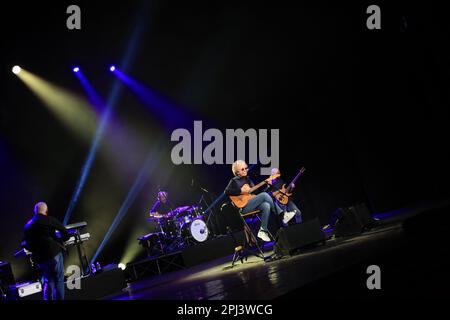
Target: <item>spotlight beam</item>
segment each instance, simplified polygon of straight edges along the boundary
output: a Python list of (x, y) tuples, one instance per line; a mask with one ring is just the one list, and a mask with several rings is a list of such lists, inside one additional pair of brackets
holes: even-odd
[(98, 147), (108, 122), (112, 109), (115, 105), (111, 102), (115, 102), (116, 97), (119, 92), (119, 87), (117, 83), (114, 83), (113, 92), (111, 96), (110, 102), (105, 110), (101, 116), (100, 123), (96, 131), (88, 153), (88, 155), (83, 165), (81, 170), (81, 174), (76, 186), (75, 190), (72, 196), (67, 210), (62, 224), (66, 225), (67, 224), (72, 214), (76, 204), (78, 200), (82, 190), (85, 184), (91, 168), (95, 159)]
[(99, 95), (92, 85), (81, 71), (76, 73), (76, 75), (80, 82), (87, 95), (88, 98), (92, 105), (95, 109), (98, 114), (100, 114), (105, 108), (106, 103), (103, 98)]
[[(118, 97), (122, 90), (121, 82), (117, 80), (113, 82), (113, 86), (110, 92), (107, 105), (102, 115), (101, 120), (91, 144), (87, 157), (82, 167), (80, 177), (77, 183), (68, 206), (64, 219), (64, 224), (67, 224), (73, 212), (91, 169), (96, 156), (98, 146), (102, 137), (111, 113), (117, 102)], [(128, 70), (131, 64), (131, 60), (135, 55), (144, 27), (143, 28), (144, 23), (148, 20), (145, 15), (141, 15), (134, 29), (128, 44), (126, 52), (122, 62), (124, 70)], [(141, 10), (140, 13), (144, 13), (149, 12), (146, 10)], [(143, 4), (146, 5), (146, 0)]]
[(97, 117), (86, 100), (71, 92), (48, 81), (22, 68), (17, 75), (56, 117), (57, 116), (71, 130), (77, 135), (87, 140), (91, 139), (97, 125)]
[(190, 114), (183, 108), (172, 102), (167, 98), (160, 94), (150, 87), (145, 85), (134, 79), (119, 68), (116, 68), (114, 73), (138, 98), (142, 102), (151, 110), (153, 115), (157, 115), (167, 131), (170, 131), (176, 128), (185, 127), (192, 124), (195, 118), (199, 118), (196, 115)]
[(155, 161), (155, 156), (160, 147), (156, 147), (151, 150), (147, 156), (145, 162), (137, 176), (132, 186), (120, 208), (108, 230), (96, 252), (91, 260), (91, 264), (95, 262), (99, 255), (102, 251), (104, 247), (111, 237), (113, 233), (118, 226), (132, 204), (136, 198), (139, 192), (142, 188), (146, 182), (149, 172), (153, 172), (157, 168), (158, 161)]

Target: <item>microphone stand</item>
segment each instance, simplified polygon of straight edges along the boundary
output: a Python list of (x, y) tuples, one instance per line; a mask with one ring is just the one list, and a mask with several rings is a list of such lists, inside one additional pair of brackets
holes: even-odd
[[(210, 206), (213, 202), (211, 194), (208, 190), (199, 186), (196, 186), (197, 189), (201, 190), (202, 194), (200, 199), (198, 203), (199, 204), (203, 202), (206, 206), (206, 208), (210, 207)], [(213, 208), (210, 208), (209, 210), (210, 212), (206, 220), (206, 225), (209, 226), (210, 220), (211, 218), (214, 214)], [(211, 228), (211, 232), (210, 234), (215, 238), (217, 235), (214, 229), (215, 228)], [(208, 194), (209, 198), (210, 198), (211, 204), (209, 204), (206, 200), (204, 196), (205, 193)], [(206, 213), (204, 210), (203, 213)], [(192, 184), (193, 186), (195, 185), (193, 184)]]

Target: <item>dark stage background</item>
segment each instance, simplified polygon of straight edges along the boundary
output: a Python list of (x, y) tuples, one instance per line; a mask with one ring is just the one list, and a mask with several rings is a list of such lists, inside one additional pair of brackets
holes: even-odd
[[(192, 120), (202, 120), (204, 129), (280, 128), (280, 167), (287, 181), (304, 165), (307, 170), (298, 183), (295, 199), (307, 220), (318, 216), (324, 225), (331, 214), (338, 207), (366, 200), (373, 212), (383, 212), (422, 202), (448, 198), (447, 134), (449, 95), (449, 26), (445, 18), (446, 11), (432, 3), (378, 3), (382, 11), (382, 30), (366, 29), (366, 7), (371, 4), (313, 3), (266, 5), (260, 2), (198, 1), (107, 2), (77, 1), (82, 11), (82, 30), (70, 31), (65, 27), (67, 6), (75, 3), (64, 1), (58, 3), (12, 4), (2, 10), (1, 31), (0, 159), (1, 167), (0, 260), (12, 261), (16, 277), (23, 277), (30, 271), (24, 261), (16, 260), (11, 256), (20, 246), (22, 227), (31, 216), (34, 203), (41, 200), (48, 203), (51, 214), (62, 220), (69, 204), (91, 144), (91, 139), (82, 139), (66, 127), (10, 70), (16, 64), (84, 98), (84, 90), (71, 70), (77, 64), (102, 97), (108, 97), (114, 77), (107, 69), (111, 63), (120, 67), (126, 53), (131, 52), (128, 74), (184, 110), (177, 120), (193, 128)], [(115, 103), (114, 116), (131, 135), (121, 137), (111, 125), (101, 141), (98, 152), (69, 222), (87, 221), (92, 238), (86, 245), (89, 257), (94, 254), (127, 196), (146, 159), (148, 151), (160, 144), (151, 159), (152, 170), (144, 170), (142, 183), (120, 223), (98, 258), (102, 264), (132, 260), (143, 253), (135, 239), (150, 229), (144, 217), (154, 201), (158, 188), (167, 189), (175, 205), (194, 204), (202, 195), (192, 184), (206, 188), (218, 197), (231, 177), (230, 165), (172, 165), (170, 130), (165, 130), (159, 113), (146, 106), (127, 88), (123, 87)], [(130, 38), (137, 36), (136, 46), (131, 50)]]

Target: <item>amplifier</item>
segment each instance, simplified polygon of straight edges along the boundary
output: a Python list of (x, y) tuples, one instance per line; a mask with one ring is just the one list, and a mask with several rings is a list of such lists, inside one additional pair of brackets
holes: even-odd
[(284, 228), (280, 228), (276, 234), (274, 250), (277, 255), (285, 256), (286, 255), (293, 255), (303, 248), (320, 243), (325, 243), (326, 239), (325, 235), (321, 228), (318, 218), (298, 224), (292, 225)]
[(370, 211), (365, 203), (360, 203), (349, 207), (339, 208), (339, 213), (338, 218), (334, 227), (336, 237), (349, 236), (355, 235), (361, 233), (371, 226), (373, 222)]

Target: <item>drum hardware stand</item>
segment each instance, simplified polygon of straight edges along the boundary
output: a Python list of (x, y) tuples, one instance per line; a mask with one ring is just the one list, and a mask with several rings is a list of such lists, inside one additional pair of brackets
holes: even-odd
[(152, 249), (154, 249), (157, 253), (158, 254), (162, 255), (165, 254), (164, 247), (159, 235), (158, 234), (158, 238), (156, 246), (155, 244)]
[(177, 236), (171, 245), (175, 247), (177, 250), (181, 248), (184, 248), (186, 246), (185, 241), (182, 241), (182, 239), (181, 235), (179, 236)]
[(179, 249), (180, 245), (180, 239), (179, 241), (180, 235), (178, 234), (177, 233), (174, 237), (169, 233), (164, 230), (163, 225), (159, 219), (158, 221), (158, 225), (160, 230), (161, 237), (159, 237), (159, 241), (161, 249), (160, 250), (162, 255), (164, 255)]
[[(209, 238), (213, 238), (217, 237), (217, 235), (214, 229), (216, 229), (211, 227), (210, 226), (210, 220), (211, 218), (215, 213), (212, 207), (211, 207), (215, 200), (213, 198), (210, 191), (198, 185), (194, 182), (194, 179), (192, 179), (191, 186), (201, 191), (202, 193), (201, 197), (198, 203), (199, 205), (203, 200), (203, 202), (206, 206), (207, 211), (202, 211), (202, 214), (206, 215), (207, 214), (208, 214), (207, 218), (205, 222), (207, 226), (209, 229)], [(209, 205), (204, 196), (204, 194), (208, 194), (211, 205), (210, 203)]]
[[(210, 224), (210, 220), (213, 215), (216, 215), (212, 207), (211, 209), (210, 207), (208, 216), (206, 220), (206, 222), (205, 220), (207, 226), (211, 226)], [(202, 195), (199, 202), (200, 204), (203, 200), (203, 202), (206, 206), (206, 208), (209, 208), (210, 206), (206, 200), (205, 199), (203, 193)], [(211, 227), (210, 230), (210, 234), (211, 238), (215, 238), (217, 236), (215, 232), (214, 228)], [(210, 192), (205, 189), (201, 188), (202, 191), (208, 193), (211, 199), (211, 197)], [(206, 213), (206, 212), (207, 211), (203, 212)], [(212, 201), (211, 203), (213, 203)]]
[(187, 237), (186, 238), (184, 242), (183, 240), (183, 245), (184, 247), (194, 245), (197, 243), (189, 236)]
[(179, 250), (181, 246), (183, 246), (180, 235), (178, 234), (174, 236), (176, 237), (170, 237), (165, 238), (165, 242), (169, 242), (166, 244), (164, 244), (163, 249), (163, 254), (168, 254), (173, 252)]

